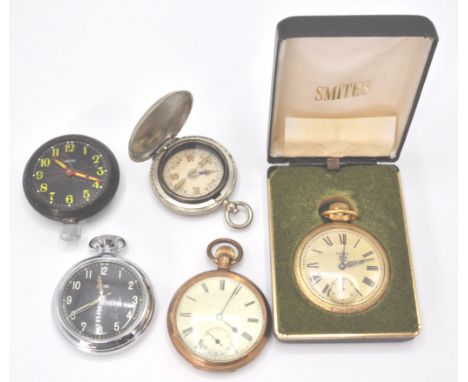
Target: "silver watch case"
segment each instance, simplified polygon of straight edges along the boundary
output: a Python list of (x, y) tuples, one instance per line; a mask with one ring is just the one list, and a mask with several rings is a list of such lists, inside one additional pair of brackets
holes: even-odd
[[(165, 205), (176, 212), (185, 215), (199, 215), (208, 213), (217, 208), (227, 199), (233, 191), (237, 180), (237, 171), (234, 159), (230, 153), (223, 145), (212, 139), (200, 136), (189, 136), (181, 138), (173, 138), (170, 142), (157, 152), (153, 160), (150, 174), (152, 187), (153, 190), (158, 199)], [(175, 145), (183, 144), (185, 143), (198, 143), (209, 146), (214, 147), (218, 153), (222, 156), (226, 165), (226, 180), (224, 184), (212, 198), (198, 203), (193, 198), (190, 202), (185, 202), (175, 199), (163, 188), (159, 174), (160, 172), (160, 166), (164, 165), (165, 155), (169, 149)]]
[[(121, 258), (117, 258), (111, 255), (106, 254), (91, 257), (76, 264), (64, 275), (55, 290), (52, 307), (54, 320), (57, 326), (64, 337), (78, 349), (85, 352), (95, 354), (104, 354), (120, 350), (132, 344), (141, 337), (151, 322), (154, 312), (155, 301), (152, 286), (146, 274), (138, 267), (134, 264)], [(80, 268), (92, 263), (102, 261), (104, 258), (106, 262), (116, 263), (127, 267), (133, 271), (137, 277), (142, 289), (145, 301), (145, 306), (139, 319), (123, 333), (115, 338), (100, 340), (94, 340), (80, 336), (70, 330), (65, 323), (60, 312), (60, 307), (61, 303), (60, 299), (61, 293), (69, 277)]]

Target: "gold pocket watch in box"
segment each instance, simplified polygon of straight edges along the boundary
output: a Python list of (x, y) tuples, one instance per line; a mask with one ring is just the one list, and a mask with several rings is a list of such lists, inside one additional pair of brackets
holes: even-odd
[(409, 339), (415, 337), (421, 329), (398, 168), (393, 164), (398, 158), (408, 131), (437, 42), (437, 34), (430, 20), (420, 16), (289, 17), (278, 24), (275, 68), (271, 107), (268, 161), (276, 165), (269, 168), (268, 175), (274, 333), (282, 341), (339, 341)]
[(301, 291), (306, 298), (326, 311), (341, 313), (352, 313), (361, 312), (378, 303), (388, 287), (390, 275), (390, 269), (387, 255), (383, 247), (371, 233), (350, 223), (359, 216), (348, 204), (337, 202), (332, 204), (321, 215), (331, 222), (319, 226), (308, 233), (299, 244), (294, 256), (294, 269), (296, 280)]

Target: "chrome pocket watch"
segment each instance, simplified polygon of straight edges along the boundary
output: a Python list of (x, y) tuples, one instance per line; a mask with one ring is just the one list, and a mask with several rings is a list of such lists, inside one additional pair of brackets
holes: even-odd
[(27, 163), (23, 176), (23, 188), (28, 201), (36, 211), (45, 216), (63, 223), (61, 238), (68, 241), (80, 239), (80, 232), (79, 221), (97, 213), (108, 204), (116, 192), (119, 182), (119, 168), (114, 155), (104, 144), (92, 138), (81, 135), (65, 135), (53, 139), (45, 143), (35, 151)]
[(126, 243), (120, 236), (104, 235), (95, 238), (90, 241), (89, 245), (98, 255), (82, 261), (71, 268), (61, 280), (56, 290), (53, 307), (54, 318), (58, 327), (64, 336), (80, 350), (93, 353), (102, 353), (118, 350), (132, 343), (139, 338), (149, 325), (153, 316), (154, 308), (154, 298), (151, 285), (145, 274), (136, 266), (130, 262), (119, 257), (126, 247)]
[(195, 367), (211, 371), (223, 371), (234, 370), (245, 365), (256, 357), (265, 345), (271, 326), (270, 312), (267, 301), (258, 287), (245, 277), (230, 271), (230, 267), (242, 260), (243, 250), (239, 243), (229, 239), (218, 239), (210, 243), (207, 249), (208, 257), (218, 266), (218, 270), (210, 271), (196, 275), (181, 286), (171, 301), (167, 317), (168, 329), (171, 339), (178, 352)]
[[(253, 216), (252, 208), (246, 203), (241, 201), (230, 201), (228, 198), (233, 192), (237, 177), (236, 165), (232, 156), (224, 146), (210, 138), (199, 136), (176, 137), (186, 121), (192, 108), (193, 99), (191, 94), (187, 91), (176, 91), (165, 96), (152, 105), (136, 125), (129, 142), (129, 155), (132, 160), (139, 162), (153, 158), (150, 176), (153, 190), (158, 199), (164, 204), (175, 212), (187, 215), (198, 215), (210, 212), (222, 205), (225, 209), (225, 219), (232, 228), (244, 228), (251, 223)], [(246, 218), (243, 222), (235, 222), (232, 217), (241, 210), (245, 210)]]
[(352, 223), (358, 216), (357, 212), (353, 211), (347, 203), (338, 202), (330, 204), (329, 208), (321, 214), (328, 222), (309, 232), (301, 241), (295, 253), (294, 260), (294, 267), (295, 277), (301, 292), (308, 300), (326, 311), (344, 314), (361, 312), (370, 308), (380, 301), (388, 287), (390, 276), (390, 267), (388, 257), (384, 248), (372, 234)]

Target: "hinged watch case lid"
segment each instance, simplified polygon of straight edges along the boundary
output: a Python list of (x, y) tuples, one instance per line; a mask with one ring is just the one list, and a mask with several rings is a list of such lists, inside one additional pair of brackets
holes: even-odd
[(190, 92), (186, 91), (175, 91), (161, 98), (152, 105), (140, 119), (133, 131), (129, 143), (129, 155), (131, 159), (137, 162), (141, 162), (153, 157), (155, 153), (177, 135), (184, 125), (191, 111), (193, 102), (193, 98)]
[(275, 62), (271, 99), (268, 159), (269, 163), (289, 163), (324, 164), (332, 158), (344, 163), (359, 163), (393, 162), (398, 159), (423, 86), (438, 39), (436, 31), (431, 21), (423, 16), (317, 16), (293, 17), (282, 20), (277, 27)]

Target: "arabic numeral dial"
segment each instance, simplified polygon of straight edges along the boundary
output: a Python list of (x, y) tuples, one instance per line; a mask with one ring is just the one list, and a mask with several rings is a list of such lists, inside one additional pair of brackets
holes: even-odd
[(75, 336), (88, 340), (98, 340), (118, 338), (127, 331), (130, 330), (142, 313), (145, 299), (140, 277), (126, 264), (115, 261), (105, 261), (101, 259), (84, 263), (74, 270), (65, 280), (59, 293), (58, 307), (61, 321), (67, 330)]

